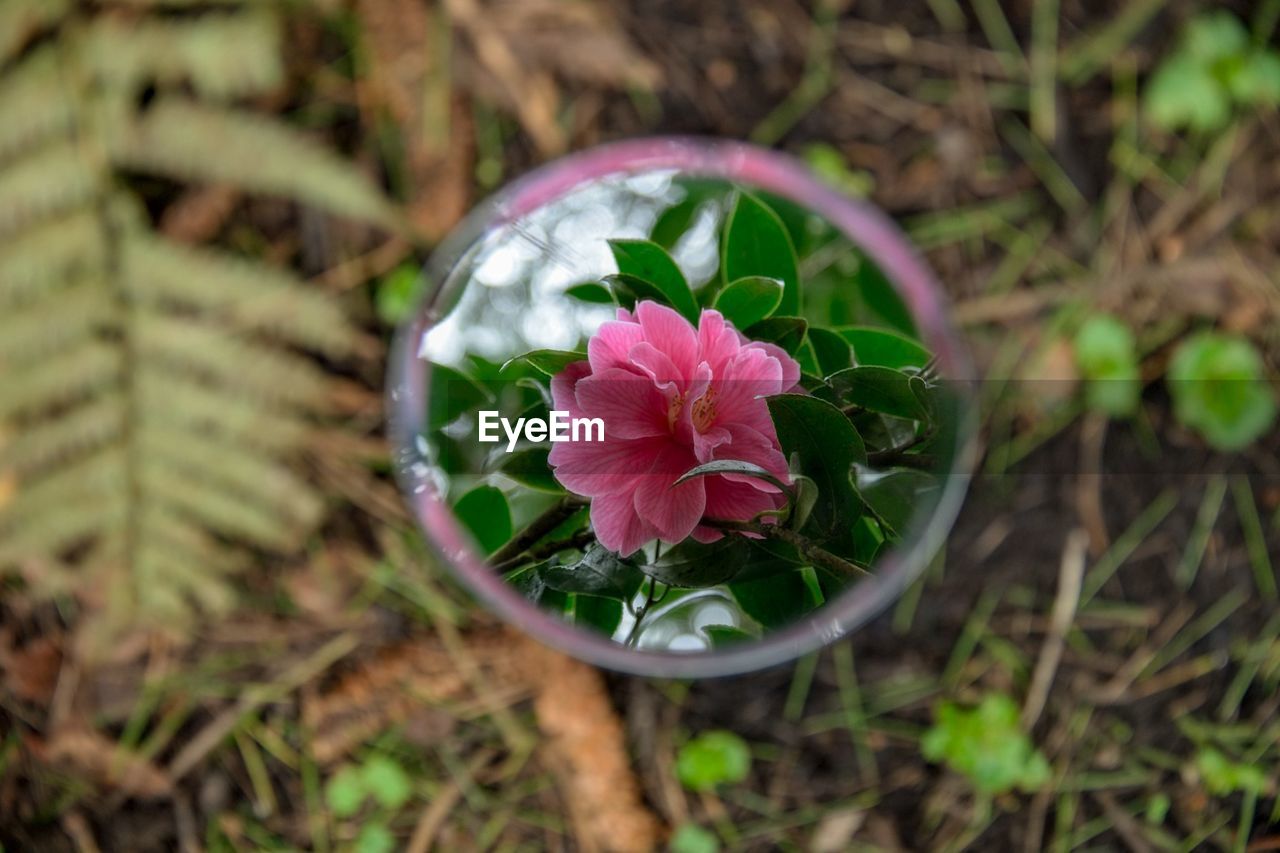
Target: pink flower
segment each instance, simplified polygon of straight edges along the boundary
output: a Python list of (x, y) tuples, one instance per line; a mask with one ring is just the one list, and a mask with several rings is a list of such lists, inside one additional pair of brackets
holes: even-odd
[(555, 443), (549, 457), (556, 478), (568, 490), (591, 498), (590, 519), (601, 544), (626, 556), (653, 539), (675, 544), (692, 535), (705, 542), (723, 535), (700, 522), (704, 519), (747, 520), (784, 502), (781, 491), (758, 478), (742, 475), (716, 475), (694, 478), (677, 486), (674, 481), (691, 468), (715, 459), (747, 461), (763, 467), (785, 483), (790, 479), (764, 397), (793, 389), (800, 377), (799, 365), (777, 345), (746, 340), (716, 310), (703, 310), (697, 330), (673, 309), (643, 300), (633, 313), (619, 308), (617, 320), (605, 323), (588, 343), (588, 361), (571, 364), (551, 381), (554, 406), (573, 417), (602, 418), (605, 440)]

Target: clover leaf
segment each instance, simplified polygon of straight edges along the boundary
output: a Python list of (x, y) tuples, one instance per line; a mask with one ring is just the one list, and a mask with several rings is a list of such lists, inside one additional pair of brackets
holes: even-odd
[(1050, 769), (1046, 759), (1034, 746), (1027, 734), (1020, 728), (1020, 712), (1013, 700), (1004, 694), (988, 693), (976, 708), (966, 708), (947, 701), (937, 708), (935, 725), (925, 735), (921, 743), (923, 756), (931, 762), (944, 763), (969, 779), (980, 793), (994, 795), (1017, 789), (1032, 793), (1044, 786), (1049, 779)]
[(1252, 344), (1242, 337), (1214, 332), (1203, 332), (1185, 340), (1175, 352), (1168, 370), (1168, 384), (1173, 398), (1175, 414), (1183, 424), (1197, 431), (1215, 448), (1225, 451), (1240, 450), (1271, 429), (1276, 416), (1277, 406), (1275, 397), (1265, 378), (1262, 358)]
[(1091, 317), (1077, 332), (1074, 342), (1076, 363), (1086, 382), (1086, 402), (1090, 409), (1117, 417), (1131, 416), (1137, 409), (1141, 393), (1137, 348), (1133, 333), (1123, 322), (1109, 315)]
[(709, 791), (722, 784), (743, 782), (749, 772), (751, 763), (750, 749), (744, 740), (734, 733), (723, 730), (703, 732), (684, 744), (678, 752), (676, 769), (678, 778), (685, 787), (694, 791)]

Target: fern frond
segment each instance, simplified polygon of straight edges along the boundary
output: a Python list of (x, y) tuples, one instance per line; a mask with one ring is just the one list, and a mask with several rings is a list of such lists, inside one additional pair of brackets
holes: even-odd
[[(22, 499), (9, 508), (0, 520), (0, 554), (7, 555), (13, 552), (55, 553), (85, 536), (99, 535), (116, 527), (123, 516), (127, 483), (126, 457), (122, 450), (114, 448), (94, 453), (52, 473), (21, 484)], [(57, 518), (65, 515), (84, 515), (81, 520)], [(98, 511), (117, 507), (118, 513)], [(83, 508), (91, 508), (92, 512), (84, 513)]]
[(15, 52), (21, 48), (32, 35), (55, 24), (67, 14), (72, 4), (72, 0), (5, 0), (0, 6), (0, 62), (8, 61)]
[(120, 440), (124, 426), (124, 403), (119, 393), (105, 393), (71, 409), (36, 429), (22, 431), (6, 444), (0, 444), (0, 471), (11, 471), (20, 477), (90, 450)]
[(277, 453), (295, 449), (311, 431), (311, 427), (297, 412), (285, 407), (268, 405), (260, 401), (198, 383), (176, 381), (172, 375), (144, 366), (139, 369), (135, 379), (135, 392), (138, 396), (138, 405), (149, 413), (149, 417), (159, 423), (201, 434), (207, 434), (251, 448)]
[(217, 484), (258, 508), (266, 516), (276, 516), (281, 524), (307, 526), (317, 522), (322, 506), (306, 483), (282, 465), (268, 457), (206, 436), (178, 431), (151, 423), (139, 437), (139, 441), (159, 463), (191, 474), (194, 480), (210, 485)]
[(0, 371), (16, 369), (58, 352), (74, 342), (91, 336), (113, 318), (114, 307), (109, 292), (102, 287), (100, 281), (85, 280), (54, 290), (47, 298), (0, 313)]
[(16, 372), (0, 384), (0, 418), (32, 415), (91, 395), (118, 382), (123, 364), (122, 354), (119, 349), (99, 341), (89, 340), (70, 350), (51, 357), (28, 369)]
[[(14, 155), (49, 137), (68, 131), (73, 124), (74, 106), (64, 86), (55, 49), (45, 46), (24, 59), (17, 67), (0, 77), (0, 115), (5, 119), (0, 124), (0, 164)], [(4, 24), (0, 20), (0, 32), (4, 32)]]
[(41, 512), (32, 511), (24, 513), (24, 524), (10, 529), (0, 527), (0, 564), (9, 565), (31, 559), (33, 555), (54, 555), (89, 538), (100, 536), (103, 532), (119, 528), (127, 517), (127, 503), (123, 499), (105, 500), (90, 497), (76, 496), (64, 502), (43, 507)]
[(189, 318), (144, 315), (139, 317), (133, 328), (139, 352), (155, 369), (169, 374), (175, 382), (188, 381), (193, 373), (233, 394), (270, 402), (305, 405), (318, 403), (325, 394), (326, 378), (321, 370), (309, 360), (268, 346), (249, 342)]
[(41, 222), (0, 242), (0, 310), (4, 310), (68, 280), (78, 273), (99, 271), (107, 259), (106, 238), (101, 224), (91, 210), (80, 210), (58, 219)]
[(0, 170), (0, 240), (25, 225), (88, 203), (98, 191), (99, 179), (92, 166), (81, 153), (73, 140), (42, 148)]
[(261, 333), (331, 356), (349, 355), (354, 345), (354, 332), (349, 322), (332, 299), (292, 275), (239, 259), (226, 253), (191, 248), (142, 234), (123, 244), (124, 278), (130, 291), (139, 298), (191, 308), (209, 316), (224, 316), (236, 330)]
[(189, 181), (231, 184), (252, 192), (285, 197), (338, 214), (397, 229), (400, 221), (387, 197), (372, 183), (334, 155), (281, 122), (248, 113), (207, 106), (179, 97), (157, 98), (131, 128), (109, 142), (113, 159), (123, 167)]
[(279, 54), (280, 30), (276, 17), (264, 8), (241, 13), (201, 16), (197, 18), (122, 20), (113, 17), (97, 19), (87, 33), (81, 57), (94, 79), (132, 93), (149, 84), (173, 85), (189, 82), (198, 94), (215, 100), (259, 94), (277, 87), (284, 77)]
[(192, 488), (192, 480), (185, 470), (164, 465), (154, 458), (142, 459), (139, 469), (141, 486), (156, 499), (163, 501), (177, 513), (208, 529), (234, 539), (250, 542), (269, 549), (286, 550), (296, 544), (297, 532), (280, 527), (279, 523), (245, 502), (237, 494), (200, 482), (200, 488)]

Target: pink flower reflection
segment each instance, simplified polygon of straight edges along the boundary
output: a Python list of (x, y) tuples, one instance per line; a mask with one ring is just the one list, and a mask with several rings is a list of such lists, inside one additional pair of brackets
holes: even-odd
[(783, 504), (780, 490), (758, 479), (741, 475), (711, 475), (672, 485), (685, 471), (711, 460), (741, 460), (761, 466), (786, 483), (790, 479), (764, 397), (791, 390), (800, 378), (800, 366), (777, 345), (747, 340), (715, 310), (703, 310), (697, 330), (673, 309), (644, 300), (633, 313), (619, 308), (617, 320), (604, 324), (588, 343), (588, 361), (571, 364), (551, 381), (555, 408), (575, 417), (602, 418), (605, 440), (555, 443), (549, 457), (557, 480), (572, 492), (591, 498), (590, 519), (601, 544), (626, 556), (653, 539), (675, 544), (692, 535), (703, 542), (719, 538), (720, 532), (700, 523), (703, 519), (746, 520)]

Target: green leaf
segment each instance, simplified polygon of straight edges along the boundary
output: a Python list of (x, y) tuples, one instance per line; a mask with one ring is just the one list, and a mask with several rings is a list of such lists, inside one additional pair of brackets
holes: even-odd
[(548, 459), (549, 449), (545, 447), (534, 447), (503, 455), (499, 471), (524, 486), (539, 491), (551, 493), (563, 493), (564, 489), (555, 478), (550, 468)]
[(513, 532), (510, 512), (507, 501), (501, 490), (489, 485), (480, 485), (465, 494), (453, 506), (454, 514), (475, 539), (485, 555), (492, 553), (511, 538)]
[(597, 282), (586, 282), (569, 287), (564, 293), (569, 296), (585, 302), (596, 304), (614, 304), (614, 296), (607, 287)]
[(827, 381), (843, 404), (859, 406), (864, 409), (911, 420), (924, 421), (930, 420), (924, 401), (924, 383), (919, 377), (896, 370), (875, 366), (865, 366), (839, 371), (828, 377)]
[(569, 365), (573, 363), (587, 360), (587, 356), (582, 353), (557, 350), (548, 350), (544, 349), (529, 352), (511, 359), (502, 365), (503, 370), (514, 364), (524, 363), (530, 365), (543, 374), (552, 377), (560, 373)]
[(412, 781), (409, 776), (397, 762), (385, 756), (376, 755), (367, 759), (361, 771), (366, 789), (379, 804), (394, 811), (404, 805), (410, 798), (413, 792)]
[(1220, 751), (1211, 747), (1204, 747), (1198, 753), (1196, 759), (1196, 768), (1207, 790), (1215, 796), (1226, 797), (1238, 793), (1258, 795), (1265, 791), (1267, 783), (1266, 774), (1262, 768), (1256, 765), (1234, 762)]
[(1238, 103), (1247, 106), (1273, 106), (1280, 105), (1280, 53), (1270, 50), (1258, 49), (1234, 66), (1227, 80), (1230, 91)]
[(783, 286), (780, 280), (756, 276), (734, 280), (716, 295), (713, 307), (739, 330), (744, 330), (772, 315), (782, 302)]
[(407, 319), (416, 305), (423, 291), (425, 282), (420, 268), (413, 264), (403, 264), (377, 283), (375, 295), (376, 310), (379, 318), (388, 326), (395, 326)]
[(827, 536), (836, 535), (861, 514), (862, 504), (849, 480), (849, 473), (855, 463), (866, 464), (866, 451), (860, 436), (842, 412), (829, 403), (807, 395), (788, 394), (771, 397), (767, 402), (784, 455), (798, 460), (800, 472), (816, 484), (819, 497), (812, 511), (810, 524)]
[(1116, 318), (1108, 315), (1100, 315), (1091, 318), (1082, 325), (1074, 340), (1076, 363), (1088, 383), (1086, 387), (1086, 401), (1091, 409), (1116, 417), (1125, 417), (1134, 414), (1140, 401), (1141, 385), (1136, 341), (1129, 327)]
[(753, 463), (737, 460), (714, 460), (694, 467), (680, 476), (673, 485), (678, 485), (694, 478), (703, 476), (732, 474), (752, 477), (763, 481), (779, 489), (784, 493), (790, 493), (790, 488), (770, 472), (762, 467)]
[(674, 179), (673, 184), (684, 192), (682, 199), (664, 210), (658, 217), (650, 233), (650, 240), (671, 251), (694, 223), (697, 215), (709, 202), (724, 194), (723, 185), (719, 181), (702, 178), (691, 177)]
[(1276, 417), (1277, 405), (1274, 393), (1266, 381), (1263, 361), (1255, 347), (1243, 337), (1212, 332), (1202, 332), (1187, 339), (1176, 349), (1168, 369), (1168, 385), (1173, 398), (1175, 414), (1183, 424), (1199, 432), (1208, 442), (1219, 450), (1232, 451), (1242, 449), (1269, 431)]
[(799, 315), (801, 308), (800, 282), (795, 249), (785, 227), (776, 212), (754, 196), (741, 191), (725, 225), (722, 255), (723, 278), (730, 283), (746, 277), (763, 277), (782, 281), (784, 290), (778, 309), (783, 315)]
[(359, 810), (367, 795), (364, 778), (356, 765), (345, 765), (327, 781), (325, 788), (325, 800), (329, 809), (335, 816), (343, 818), (352, 816)]
[(774, 316), (756, 323), (742, 331), (751, 340), (774, 343), (790, 354), (794, 356), (805, 341), (808, 324), (804, 319), (796, 317), (786, 317)]
[(749, 746), (741, 737), (729, 731), (715, 730), (702, 733), (682, 745), (677, 754), (676, 773), (682, 784), (690, 790), (698, 792), (712, 791), (719, 785), (740, 783), (747, 778), (751, 767), (751, 754)]
[(1149, 117), (1158, 127), (1171, 131), (1186, 127), (1203, 132), (1212, 132), (1225, 126), (1230, 118), (1229, 96), (1209, 70), (1188, 56), (1178, 55), (1164, 61), (1149, 82), (1144, 96)]
[(694, 325), (699, 323), (700, 310), (687, 281), (676, 263), (664, 248), (653, 242), (644, 240), (609, 240), (620, 274), (644, 281), (654, 286), (664, 297), (661, 301), (675, 309)]
[(921, 739), (922, 754), (931, 762), (942, 762), (969, 778), (979, 792), (988, 795), (1005, 793), (1018, 788), (1029, 794), (1039, 790), (1049, 781), (1050, 769), (1046, 760), (1020, 726), (1019, 708), (1009, 696), (988, 692), (977, 708), (967, 709), (950, 702), (941, 703), (935, 714), (935, 724)]
[(827, 376), (853, 366), (853, 350), (848, 341), (836, 332), (823, 328), (813, 327), (808, 330), (808, 341), (811, 346), (822, 375)]
[(491, 401), (492, 397), (488, 391), (469, 377), (454, 368), (439, 364), (431, 364), (428, 390), (428, 429), (438, 429), (450, 423), (484, 403)]
[(1202, 65), (1209, 66), (1218, 61), (1238, 56), (1246, 52), (1249, 47), (1249, 35), (1241, 21), (1233, 14), (1225, 10), (1201, 14), (1190, 21), (1184, 33), (1183, 42), (1187, 55)]
[(931, 355), (923, 346), (916, 341), (898, 332), (868, 327), (843, 327), (834, 330), (852, 346), (856, 365), (861, 366), (878, 366), (896, 369), (909, 367), (922, 368), (929, 362)]
[(578, 594), (574, 597), (574, 624), (589, 627), (607, 636), (612, 636), (622, 621), (623, 603), (619, 600), (588, 595)]
[(814, 143), (805, 147), (802, 156), (809, 167), (825, 181), (845, 193), (860, 198), (868, 196), (874, 188), (874, 179), (867, 171), (851, 169), (844, 155), (835, 147), (827, 143)]
[(745, 550), (741, 538), (727, 536), (714, 542), (703, 543), (691, 538), (679, 543), (663, 553), (656, 562), (640, 566), (644, 573), (665, 584), (681, 588), (704, 588), (718, 585), (732, 578), (742, 569)]
[(720, 853), (721, 847), (718, 837), (711, 831), (692, 823), (685, 823), (680, 825), (671, 838), (670, 845), (670, 853)]
[(539, 576), (548, 587), (567, 593), (578, 593), (620, 600), (630, 600), (640, 588), (644, 577), (640, 570), (601, 545), (592, 545), (579, 561), (571, 565), (546, 564), (538, 569)]
[(823, 603), (805, 577), (806, 569), (773, 574), (768, 577), (752, 580), (735, 580), (729, 584), (730, 592), (744, 612), (767, 629), (777, 629), (792, 624)]
[(373, 822), (369, 822), (362, 826), (354, 842), (354, 853), (391, 853), (398, 848), (395, 836), (385, 824)]
[(871, 316), (859, 321), (865, 324), (879, 321), (912, 338), (918, 337), (916, 326), (911, 313), (901, 295), (877, 264), (862, 254), (853, 283), (862, 305)]
[(899, 468), (886, 471), (857, 470), (853, 475), (858, 492), (862, 499), (881, 521), (897, 536), (904, 532), (928, 493), (938, 488), (937, 478), (928, 473), (917, 469)]
[(713, 648), (722, 648), (757, 639), (756, 636), (740, 628), (723, 625), (710, 625), (703, 628), (703, 632), (711, 642)]

